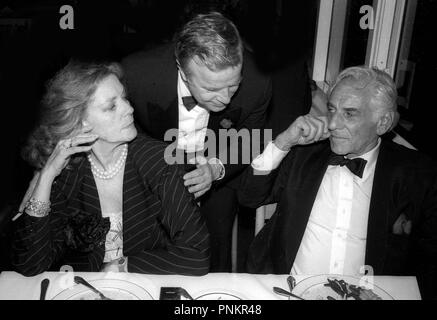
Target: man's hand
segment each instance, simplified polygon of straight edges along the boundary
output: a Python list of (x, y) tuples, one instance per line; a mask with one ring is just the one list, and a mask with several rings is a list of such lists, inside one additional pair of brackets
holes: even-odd
[(325, 116), (321, 116), (315, 117), (309, 114), (304, 116), (301, 116), (294, 121), (285, 131), (278, 135), (274, 142), (275, 145), (280, 149), (286, 151), (290, 150), (290, 148), (296, 145), (305, 145), (313, 143), (327, 138), (331, 135), (328, 130), (328, 121)]
[(208, 163), (206, 158), (199, 156), (197, 156), (195, 160), (198, 168), (184, 175), (184, 185), (189, 186), (188, 190), (190, 193), (194, 193), (195, 198), (199, 197), (206, 193), (212, 187), (212, 182), (218, 178), (220, 171), (219, 165), (213, 165)]

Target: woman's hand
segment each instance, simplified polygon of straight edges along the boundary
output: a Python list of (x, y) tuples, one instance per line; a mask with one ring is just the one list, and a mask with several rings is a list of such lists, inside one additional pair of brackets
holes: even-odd
[[(97, 140), (98, 136), (94, 134), (89, 134), (90, 128), (84, 128), (78, 136), (59, 141), (47, 161), (43, 169), (35, 175), (24, 198), (20, 207), (24, 209), (29, 198), (33, 198), (45, 203), (50, 202), (50, 195), (53, 181), (61, 172), (67, 164), (70, 157), (74, 154), (91, 150), (92, 146), (91, 144)], [(32, 214), (26, 210), (27, 214)], [(84, 146), (82, 144), (90, 144)]]
[(90, 151), (93, 145), (88, 145), (96, 141), (99, 136), (95, 134), (83, 133), (74, 137), (66, 139), (60, 140), (57, 144), (42, 170), (44, 176), (48, 177), (52, 179), (56, 178), (66, 166), (71, 155), (78, 153)]

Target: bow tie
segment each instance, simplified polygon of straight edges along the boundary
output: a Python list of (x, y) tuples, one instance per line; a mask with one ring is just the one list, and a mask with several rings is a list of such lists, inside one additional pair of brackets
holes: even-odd
[(348, 159), (343, 157), (343, 156), (332, 153), (328, 161), (328, 165), (334, 165), (334, 166), (338, 165), (342, 166), (346, 165), (346, 166), (352, 173), (361, 178), (363, 174), (367, 161), (361, 158)]
[(183, 98), (182, 96), (182, 101), (187, 110), (190, 111), (197, 105), (197, 101), (191, 96), (184, 96)]

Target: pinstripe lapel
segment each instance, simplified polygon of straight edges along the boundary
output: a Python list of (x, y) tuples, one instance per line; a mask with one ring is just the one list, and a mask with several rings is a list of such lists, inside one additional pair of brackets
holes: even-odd
[(129, 150), (126, 162), (123, 181), (123, 249), (124, 255), (132, 254), (144, 248), (144, 243), (147, 237), (145, 233), (147, 228), (151, 224), (147, 223), (146, 214), (147, 209), (146, 200), (147, 202), (146, 196), (147, 190), (145, 189), (144, 182), (140, 178), (134, 164), (132, 157), (132, 151)]
[[(66, 201), (68, 215), (72, 216), (80, 212), (83, 215), (94, 215), (101, 216), (100, 202), (97, 189), (90, 167), (89, 163), (84, 157), (79, 163), (70, 165), (70, 168), (66, 168), (56, 181), (57, 187), (63, 191), (57, 194), (61, 197), (65, 198), (60, 201)], [(74, 261), (68, 261), (68, 263), (78, 270), (98, 272), (100, 269), (104, 255), (104, 246), (100, 246), (95, 248), (92, 254), (78, 258), (76, 257)], [(85, 264), (85, 269), (82, 268)]]
[(89, 163), (85, 158), (76, 164), (70, 165), (70, 168), (66, 168), (57, 180), (56, 183), (60, 189), (59, 196), (64, 196), (67, 203), (68, 208), (73, 211), (81, 210), (84, 214), (94, 214), (101, 215), (100, 203), (97, 189), (90, 167)]
[(84, 161), (85, 163), (83, 167), (82, 174), (82, 183), (80, 184), (79, 197), (78, 197), (81, 201), (82, 211), (91, 215), (97, 215), (101, 216), (101, 209), (99, 197), (97, 187), (93, 176), (91, 171), (89, 161)]

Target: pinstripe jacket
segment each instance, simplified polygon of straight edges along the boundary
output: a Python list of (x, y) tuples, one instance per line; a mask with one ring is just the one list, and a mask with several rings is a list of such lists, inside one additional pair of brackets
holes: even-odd
[[(184, 186), (182, 176), (184, 172), (177, 166), (168, 165), (164, 159), (164, 150), (166, 145), (146, 136), (140, 135), (130, 143), (123, 179), (123, 254), (128, 257), (128, 272), (167, 274), (202, 275), (209, 271), (209, 236), (206, 225), (194, 200)], [(71, 265), (75, 271), (99, 271), (102, 266), (105, 250), (104, 240), (109, 224), (108, 218), (102, 218), (99, 198), (96, 186), (88, 161), (84, 158), (64, 169), (53, 184), (51, 193), (52, 211), (47, 217), (37, 218), (24, 214), (17, 220), (14, 233), (12, 262), (17, 271), (29, 277), (48, 270), (55, 270), (65, 264)], [(71, 239), (81, 239), (85, 238), (81, 245)], [(88, 244), (85, 249), (83, 243)]]

